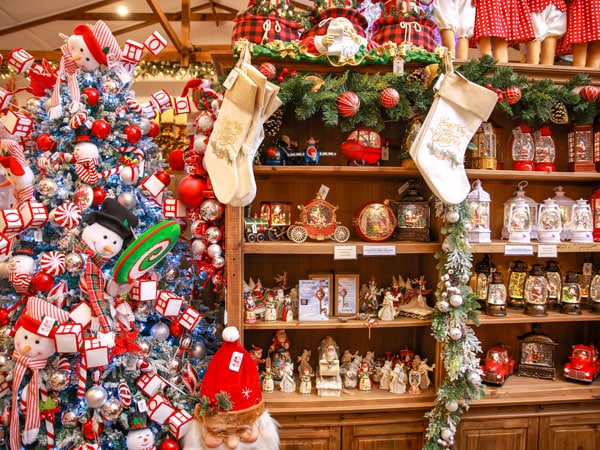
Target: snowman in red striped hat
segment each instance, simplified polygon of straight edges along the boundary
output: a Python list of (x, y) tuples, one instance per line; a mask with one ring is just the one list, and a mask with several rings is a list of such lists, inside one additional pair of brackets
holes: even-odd
[[(45, 368), (49, 359), (56, 351), (56, 346), (54, 338), (58, 325), (66, 323), (69, 319), (69, 313), (38, 297), (29, 297), (25, 308), (11, 331), (14, 341), (14, 348), (13, 357), (16, 362), (13, 375), (11, 416), (10, 421), (10, 443), (11, 449), (21, 449), (21, 442), (26, 445), (33, 443), (39, 434), (40, 420), (39, 398), (40, 392), (40, 381), (39, 370)], [(20, 404), (26, 404), (25, 419), (22, 433), (21, 433), (19, 416)], [(20, 392), (21, 384), (27, 372), (32, 373), (29, 382)]]

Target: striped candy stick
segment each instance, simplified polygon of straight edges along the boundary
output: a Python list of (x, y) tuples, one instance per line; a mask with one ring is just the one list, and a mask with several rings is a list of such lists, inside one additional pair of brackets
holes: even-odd
[(87, 363), (86, 359), (85, 354), (82, 354), (78, 360), (78, 383), (77, 396), (79, 399), (84, 398), (86, 390), (87, 372)]
[[(46, 416), (45, 420), (46, 436), (46, 446), (47, 450), (51, 450), (54, 449), (55, 434), (54, 423), (51, 419)], [(48, 391), (44, 383), (42, 381), (39, 387), (40, 395), (42, 402), (47, 402), (49, 396)]]

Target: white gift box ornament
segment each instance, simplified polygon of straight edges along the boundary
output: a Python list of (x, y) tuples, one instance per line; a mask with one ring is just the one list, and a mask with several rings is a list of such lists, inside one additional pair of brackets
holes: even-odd
[(158, 374), (151, 374), (143, 373), (136, 381), (136, 385), (145, 394), (149, 397), (153, 396), (156, 393), (165, 389), (167, 385), (166, 381)]
[(149, 412), (148, 417), (153, 421), (162, 425), (166, 422), (171, 415), (175, 412), (175, 408), (171, 404), (167, 398), (161, 394), (157, 393), (150, 398), (147, 404), (147, 407)]
[(18, 233), (24, 229), (23, 219), (18, 209), (7, 209), (5, 210), (0, 210), (0, 233), (7, 235), (15, 233)]
[(168, 420), (168, 424), (169, 430), (176, 440), (180, 439), (184, 436), (190, 431), (192, 424), (193, 417), (188, 411), (184, 410), (177, 410), (174, 414), (170, 416)]
[(77, 324), (63, 324), (58, 326), (54, 338), (56, 346), (56, 351), (59, 353), (75, 353), (79, 351), (83, 340), (83, 329), (81, 325), (76, 323)]
[(141, 43), (134, 40), (128, 39), (125, 43), (123, 47), (123, 53), (122, 58), (126, 61), (133, 63), (137, 63), (141, 61), (144, 49), (144, 45)]
[(191, 102), (189, 98), (187, 97), (175, 97), (173, 100), (174, 107), (174, 111), (176, 115), (182, 114), (186, 114), (191, 113)]
[(165, 198), (163, 204), (163, 215), (167, 218), (186, 218), (186, 209), (185, 204), (178, 199), (172, 198)]
[(157, 288), (158, 282), (155, 280), (139, 279), (134, 281), (131, 291), (130, 295), (132, 300), (139, 301), (154, 301), (157, 297)]
[(178, 323), (183, 326), (186, 330), (191, 331), (193, 330), (202, 318), (203, 314), (193, 308), (193, 307), (189, 306), (183, 311), (182, 316), (178, 319)]
[(173, 109), (172, 101), (170, 96), (167, 92), (163, 89), (156, 92), (151, 95), (151, 99), (157, 109), (162, 113), (169, 110)]
[(0, 87), (0, 110), (3, 110), (7, 108), (11, 101), (14, 95), (5, 89)]
[(8, 255), (11, 248), (10, 241), (4, 234), (0, 233), (0, 255)]
[(182, 305), (183, 305), (184, 299), (178, 296), (171, 291), (161, 290), (157, 298), (155, 309), (158, 313), (165, 317), (174, 317), (178, 316)]
[(158, 115), (154, 106), (150, 101), (146, 101), (141, 103), (140, 104), (141, 109), (144, 116), (149, 119), (153, 119)]
[(141, 181), (141, 186), (155, 198), (159, 196), (167, 187), (155, 174), (151, 174)]
[(84, 351), (88, 369), (89, 368), (98, 367), (104, 366), (108, 364), (110, 360), (109, 355), (109, 351), (108, 346), (102, 343), (101, 339), (95, 338), (84, 339)]
[(91, 308), (88, 303), (84, 302), (79, 302), (69, 313), (70, 319), (74, 322), (80, 324), (84, 329), (88, 327), (91, 322), (92, 317), (92, 313)]
[(167, 46), (167, 40), (156, 31), (155, 31), (144, 41), (144, 45), (149, 52), (156, 56)]
[(23, 227), (26, 228), (30, 227), (35, 228), (39, 228), (44, 226), (48, 219), (48, 212), (45, 206), (41, 203), (32, 201), (29, 201), (24, 203), (19, 206), (19, 212), (21, 216), (23, 223)]
[(34, 62), (34, 58), (32, 55), (22, 48), (18, 48), (11, 51), (8, 55), (6, 60), (6, 64), (13, 68), (19, 74), (24, 72), (28, 70)]
[(18, 137), (23, 137), (27, 136), (30, 132), (33, 126), (33, 122), (31, 118), (25, 114), (20, 112), (9, 111), (5, 117), (4, 121), (4, 125), (8, 132), (12, 135)]

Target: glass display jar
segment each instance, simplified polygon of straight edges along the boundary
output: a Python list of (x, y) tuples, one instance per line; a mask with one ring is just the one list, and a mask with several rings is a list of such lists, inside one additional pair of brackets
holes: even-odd
[(524, 290), (525, 310), (525, 314), (533, 316), (543, 316), (547, 315), (548, 281), (548, 280), (541, 264), (533, 264), (529, 274), (525, 282)]

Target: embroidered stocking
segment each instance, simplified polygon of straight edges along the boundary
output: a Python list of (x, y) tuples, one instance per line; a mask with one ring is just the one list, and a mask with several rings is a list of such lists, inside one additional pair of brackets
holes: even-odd
[(410, 150), (411, 156), (429, 187), (446, 204), (457, 204), (462, 202), (469, 193), (470, 185), (464, 169), (464, 154), (471, 139), (481, 123), (489, 117), (497, 102), (497, 93), (475, 84), (452, 72), (448, 72), (436, 82), (439, 88), (430, 110)]

